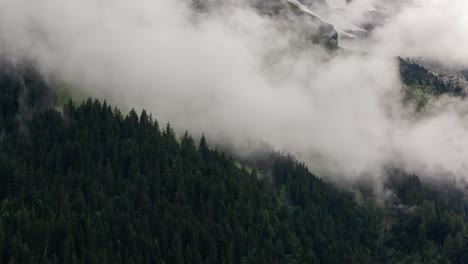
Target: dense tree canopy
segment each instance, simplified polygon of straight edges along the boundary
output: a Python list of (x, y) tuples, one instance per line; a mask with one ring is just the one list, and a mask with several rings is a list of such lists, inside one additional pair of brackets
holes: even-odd
[(422, 109), (431, 99), (442, 95), (459, 96), (465, 96), (463, 87), (458, 84), (444, 81), (433, 73), (422, 66), (407, 59), (405, 60), (399, 59), (400, 76), (402, 81), (405, 86), (405, 94), (404, 101), (414, 103), (418, 110)]
[(26, 72), (4, 71), (0, 75), (0, 132), (0, 263), (431, 263), (464, 263), (468, 258), (467, 208), (461, 192), (443, 192), (420, 182), (419, 178), (395, 171), (387, 186), (397, 197), (391, 206), (380, 206), (372, 196), (361, 196), (358, 202), (353, 193), (335, 187), (312, 174), (305, 165), (286, 155), (270, 155), (268, 165), (257, 169), (240, 164), (222, 152), (209, 147), (204, 136), (198, 143), (187, 133), (178, 138), (169, 124), (162, 126), (145, 111), (138, 114), (133, 110), (126, 115), (104, 102), (89, 99), (80, 105), (70, 101), (60, 110), (54, 109), (50, 91), (34, 94), (28, 108), (21, 103), (36, 87), (49, 88), (39, 75)]

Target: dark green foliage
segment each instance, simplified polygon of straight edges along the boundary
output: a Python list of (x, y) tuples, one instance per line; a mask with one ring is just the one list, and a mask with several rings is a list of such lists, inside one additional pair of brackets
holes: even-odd
[(465, 263), (468, 259), (468, 239), (467, 235), (468, 225), (466, 214), (468, 210), (464, 193), (450, 185), (445, 183), (429, 184), (422, 184), (417, 176), (409, 175), (399, 172), (394, 172), (389, 179), (388, 187), (394, 191), (398, 200), (394, 201), (392, 218), (395, 222), (384, 236), (384, 242), (393, 263)]
[(463, 88), (459, 85), (450, 83), (446, 83), (437, 76), (425, 68), (416, 63), (399, 58), (400, 74), (402, 81), (406, 85), (404, 102), (411, 102), (415, 103), (418, 110), (425, 106), (431, 97), (438, 96), (445, 94), (457, 96), (461, 96), (463, 92)]
[[(416, 177), (402, 175), (392, 178), (387, 187), (395, 192), (397, 206), (381, 209), (372, 197), (362, 198), (359, 206), (352, 194), (334, 187), (313, 175), (306, 167), (287, 155), (265, 155), (267, 160), (260, 162), (252, 161), (249, 169), (244, 168), (222, 152), (210, 148), (204, 135), (198, 144), (187, 132), (179, 139), (169, 124), (162, 127), (145, 110), (139, 115), (133, 110), (125, 116), (107, 104), (89, 99), (78, 106), (69, 100), (60, 111), (45, 108), (33, 100), (27, 109), (20, 106), (25, 92), (30, 86), (47, 88), (45, 82), (29, 82), (27, 87), (17, 80), (29, 80), (27, 74), (15, 79), (4, 73), (1, 78), (2, 121), (4, 125), (0, 141), (0, 263), (430, 263), (466, 263), (468, 232), (465, 214), (467, 210), (463, 194), (455, 191), (443, 192), (429, 188)], [(39, 93), (37, 97), (47, 103), (47, 93)], [(384, 223), (385, 215), (390, 215), (391, 225)], [(20, 118), (27, 113), (29, 118)]]
[(42, 77), (31, 64), (23, 62), (15, 65), (7, 60), (0, 57), (0, 134), (5, 131), (10, 131), (23, 123), (15, 121), (27, 121), (32, 112), (48, 109), (55, 105), (52, 94), (53, 92)]
[(425, 68), (416, 63), (414, 63), (408, 60), (399, 59), (400, 67), (400, 72), (403, 83), (410, 86), (421, 86), (427, 94), (433, 95), (450, 94), (458, 95), (462, 92), (462, 88), (458, 85), (451, 84), (445, 83), (442, 80)]
[(139, 116), (133, 111), (125, 117), (104, 103), (89, 100), (77, 107), (71, 102), (65, 105), (63, 115), (53, 110), (37, 113), (29, 124), (29, 135), (13, 132), (7, 134), (0, 164), (10, 181), (2, 186), (0, 211), (1, 221), (0, 234), (4, 263), (15, 259), (21, 262), (39, 261), (77, 263), (111, 262), (138, 263), (146, 262), (187, 263), (268, 263), (311, 262), (320, 260), (325, 263), (362, 262), (371, 263), (376, 238), (376, 218), (353, 202), (352, 197), (324, 183), (291, 158), (278, 158), (274, 163), (273, 180), (257, 178), (255, 171), (248, 173), (223, 154), (208, 147), (203, 136), (198, 147), (187, 133), (178, 141), (169, 124), (161, 131), (157, 122), (144, 112)]

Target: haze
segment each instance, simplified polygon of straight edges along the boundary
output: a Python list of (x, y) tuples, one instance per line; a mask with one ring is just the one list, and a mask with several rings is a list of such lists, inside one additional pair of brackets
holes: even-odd
[[(382, 27), (377, 28), (369, 39), (355, 45), (368, 54), (341, 52), (331, 55), (323, 47), (303, 42), (300, 32), (307, 32), (313, 22), (305, 19), (292, 26), (260, 14), (244, 1), (233, 1), (229, 4), (224, 3), (207, 13), (199, 14), (185, 1), (147, 0), (119, 1), (97, 0), (0, 0), (0, 52), (13, 60), (27, 58), (36, 61), (45, 75), (71, 83), (80, 93), (105, 98), (123, 108), (147, 109), (162, 123), (169, 122), (180, 131), (188, 130), (199, 135), (204, 132), (212, 143), (217, 143), (230, 139), (242, 154), (251, 150), (244, 142), (261, 141), (271, 144), (275, 149), (290, 152), (305, 162), (322, 177), (331, 177), (336, 180), (354, 180), (364, 176), (379, 179), (385, 166), (395, 166), (430, 177), (453, 177), (459, 180), (468, 180), (468, 135), (467, 104), (463, 100), (445, 97), (431, 103), (428, 111), (416, 115), (411, 107), (403, 107), (401, 100), (402, 92), (396, 56), (422, 57), (453, 66), (465, 65), (468, 59), (468, 2), (461, 0), (447, 1), (419, 0), (394, 8), (376, 1), (365, 1), (366, 5), (393, 10)], [(363, 11), (348, 11), (344, 18), (357, 24), (366, 20)]]

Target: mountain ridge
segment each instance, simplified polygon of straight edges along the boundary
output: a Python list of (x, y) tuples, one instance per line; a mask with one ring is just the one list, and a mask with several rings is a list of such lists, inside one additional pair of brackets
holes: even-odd
[[(51, 105), (47, 108), (28, 108), (18, 112), (17, 104), (26, 89), (36, 89), (38, 82), (48, 89), (54, 89), (33, 72), (9, 68), (0, 80), (1, 121), (12, 120), (0, 143), (0, 261), (7, 263), (108, 263), (298, 263), (464, 263), (468, 246), (468, 205), (464, 193), (448, 185), (443, 188), (423, 182), (416, 176), (396, 170), (392, 171), (386, 187), (393, 195), (382, 205), (372, 192), (359, 191), (359, 195), (326, 182), (310, 172), (306, 166), (289, 155), (275, 154), (261, 154), (259, 161), (250, 160), (248, 171), (223, 152), (209, 146), (203, 136), (197, 145), (188, 133), (178, 138), (169, 124), (163, 127), (144, 110), (139, 115), (133, 110), (125, 115), (105, 102), (89, 99), (79, 104), (69, 100), (60, 112)], [(35, 99), (42, 101), (56, 93), (41, 93)], [(257, 168), (266, 172), (264, 177), (257, 177)], [(29, 112), (30, 119), (15, 118)], [(14, 103), (8, 94), (15, 94)], [(25, 84), (24, 80), (36, 80)]]

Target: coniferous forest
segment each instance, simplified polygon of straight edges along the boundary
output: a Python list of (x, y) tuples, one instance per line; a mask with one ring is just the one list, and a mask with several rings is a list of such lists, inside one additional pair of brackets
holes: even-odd
[(196, 140), (188, 133), (177, 136), (169, 124), (159, 124), (153, 116), (145, 111), (124, 113), (104, 102), (91, 99), (81, 102), (68, 101), (63, 107), (57, 107), (54, 89), (32, 68), (25, 65), (15, 66), (3, 62), (0, 72), (0, 263), (465, 263), (468, 259), (468, 205), (464, 193), (449, 184), (442, 189), (435, 184), (422, 182), (417, 176), (391, 169), (386, 186), (395, 196), (391, 202), (382, 202), (373, 195), (336, 186), (316, 176), (302, 163), (289, 155), (271, 154), (268, 166), (255, 168), (238, 162), (222, 151), (208, 145), (205, 137)]

